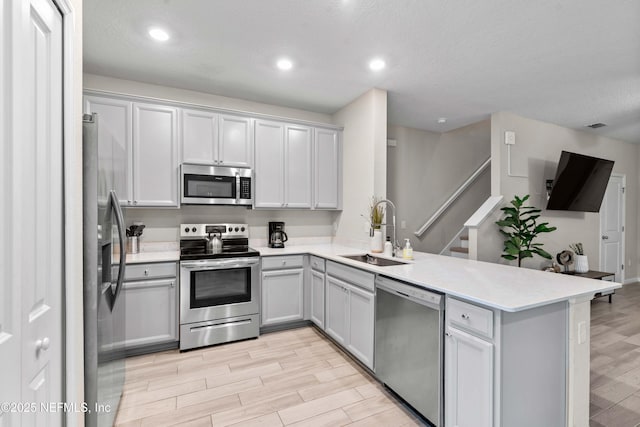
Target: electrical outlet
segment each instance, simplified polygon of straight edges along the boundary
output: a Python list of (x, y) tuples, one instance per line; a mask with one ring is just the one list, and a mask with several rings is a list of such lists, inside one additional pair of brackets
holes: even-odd
[(586, 342), (587, 338), (586, 331), (586, 324), (584, 321), (578, 323), (578, 344), (582, 344)]
[(400, 228), (402, 229), (406, 229), (406, 221), (404, 220), (402, 220), (400, 224)]

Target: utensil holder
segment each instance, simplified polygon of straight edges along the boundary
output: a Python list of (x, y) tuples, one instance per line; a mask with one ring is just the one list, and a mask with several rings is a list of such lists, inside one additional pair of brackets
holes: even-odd
[(131, 254), (135, 254), (139, 253), (139, 237), (137, 236), (132, 236), (127, 238), (127, 248), (126, 252)]

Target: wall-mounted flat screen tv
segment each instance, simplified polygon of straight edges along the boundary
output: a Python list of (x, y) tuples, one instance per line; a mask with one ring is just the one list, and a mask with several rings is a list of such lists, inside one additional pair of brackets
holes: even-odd
[(547, 206), (547, 210), (559, 210), (589, 212), (599, 212), (614, 163), (613, 161), (584, 155), (570, 152), (562, 151)]

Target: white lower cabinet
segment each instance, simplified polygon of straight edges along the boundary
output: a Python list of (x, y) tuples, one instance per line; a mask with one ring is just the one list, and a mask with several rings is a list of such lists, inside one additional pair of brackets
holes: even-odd
[[(300, 320), (304, 319), (304, 273), (302, 255), (298, 256), (276, 257), (264, 258), (262, 263), (261, 310), (261, 324), (265, 326), (270, 325)], [(278, 269), (263, 271), (274, 266), (280, 266)]]
[(366, 366), (373, 370), (375, 311), (374, 274), (340, 264), (328, 261), (327, 265), (326, 286), (326, 304), (325, 308), (326, 316), (325, 331)]
[(126, 309), (125, 318), (125, 348), (130, 348), (145, 345), (155, 344), (178, 340), (177, 311), (177, 278), (154, 280), (135, 282), (125, 282), (123, 288)]
[(447, 296), (445, 314), (445, 370), (444, 374), (445, 390), (445, 427), (519, 427), (564, 426), (568, 417), (566, 386), (567, 371), (568, 305), (562, 302), (515, 312), (500, 311)]
[(493, 371), (494, 347), (492, 343), (447, 325), (446, 333), (445, 350), (445, 418), (447, 427), (489, 427), (493, 425)]
[(373, 370), (374, 337), (375, 311), (375, 305), (374, 294), (350, 285), (349, 288), (349, 301), (348, 305), (349, 321), (349, 337), (348, 350), (364, 363), (364, 364)]
[(312, 269), (311, 272), (310, 295), (310, 320), (320, 328), (324, 330), (325, 306), (325, 273), (323, 272)]
[(155, 263), (151, 264), (141, 264), (127, 265), (121, 297), (124, 301), (125, 317), (125, 346), (126, 350), (152, 345), (175, 342), (179, 339), (178, 334), (178, 286), (176, 274), (177, 270), (176, 263)]
[(326, 320), (325, 329), (326, 333), (334, 339), (341, 345), (346, 347), (348, 332), (347, 328), (348, 316), (348, 290), (344, 283), (334, 278), (328, 276), (326, 282)]

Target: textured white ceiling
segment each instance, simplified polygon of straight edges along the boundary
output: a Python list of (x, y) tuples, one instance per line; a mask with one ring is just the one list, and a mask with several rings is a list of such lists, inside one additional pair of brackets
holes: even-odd
[[(609, 126), (591, 132), (626, 141), (640, 142), (640, 0), (455, 0), (84, 0), (84, 65), (87, 72), (269, 103), (324, 113), (333, 113), (373, 86), (387, 90), (389, 123), (434, 131), (445, 131), (486, 118), (494, 111), (510, 111), (523, 116), (578, 129), (592, 123), (603, 122)], [(145, 33), (151, 24), (166, 27), (173, 38), (163, 45), (153, 41)], [(283, 54), (293, 59), (296, 68), (285, 74), (274, 67), (275, 60)], [(373, 56), (383, 57), (389, 66), (380, 73), (371, 72), (366, 65)], [(439, 117), (449, 118), (445, 125), (436, 123)]]

